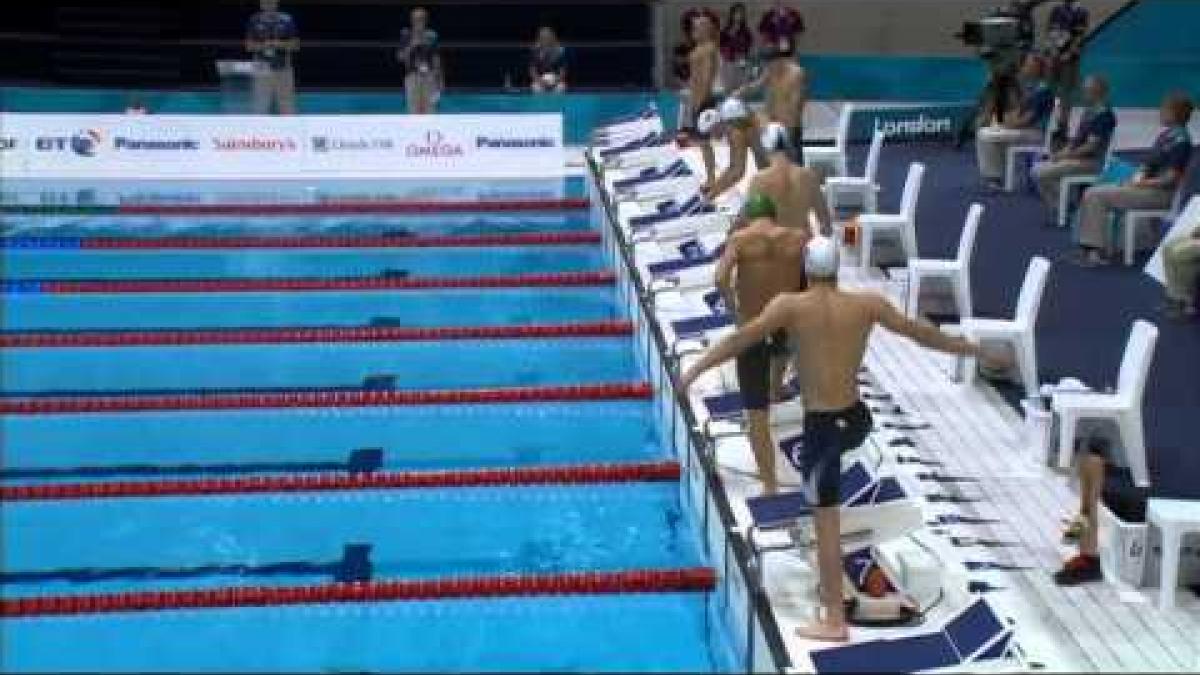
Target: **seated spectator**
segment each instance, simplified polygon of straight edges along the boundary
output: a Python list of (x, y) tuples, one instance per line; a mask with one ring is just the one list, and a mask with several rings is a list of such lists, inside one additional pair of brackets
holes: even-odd
[(759, 23), (758, 32), (766, 48), (780, 52), (796, 52), (797, 37), (805, 31), (805, 25), (802, 15), (795, 9), (785, 5), (784, 0), (775, 0), (772, 8), (763, 14)]
[(1099, 174), (1116, 127), (1116, 117), (1108, 101), (1108, 82), (1103, 76), (1092, 75), (1084, 83), (1084, 96), (1088, 106), (1080, 119), (1075, 135), (1059, 150), (1051, 154), (1048, 160), (1034, 166), (1033, 173), (1039, 192), (1052, 214), (1051, 222), (1057, 222), (1060, 184), (1065, 177), (1080, 175)]
[(532, 92), (537, 93), (562, 93), (566, 91), (567, 74), (566, 51), (559, 41), (555, 31), (547, 25), (540, 28), (531, 52), (529, 71)]
[(985, 183), (998, 187), (1003, 175), (1007, 148), (1013, 145), (1032, 145), (1041, 143), (1053, 110), (1054, 98), (1052, 91), (1045, 79), (1046, 70), (1044, 60), (1037, 56), (1027, 56), (1022, 65), (1021, 76), (1023, 81), (1020, 106), (1015, 110), (1007, 112), (1004, 119), (980, 129), (977, 134), (977, 155), (980, 174)]
[(727, 21), (720, 34), (720, 48), (722, 57), (728, 71), (724, 79), (727, 87), (732, 90), (742, 85), (748, 78), (751, 53), (753, 49), (754, 37), (747, 24), (745, 3), (737, 2), (730, 7)]
[(1114, 210), (1137, 209), (1168, 209), (1190, 160), (1193, 145), (1187, 127), (1194, 105), (1184, 93), (1174, 93), (1165, 98), (1159, 111), (1163, 128), (1155, 140), (1149, 156), (1128, 183), (1120, 185), (1098, 186), (1089, 189), (1084, 195), (1080, 209), (1078, 236), (1079, 250), (1072, 260), (1075, 264), (1090, 267), (1106, 264), (1113, 256), (1110, 223)]
[(1196, 315), (1197, 297), (1197, 285), (1200, 280), (1200, 221), (1197, 221), (1188, 233), (1166, 245), (1163, 258), (1166, 279), (1167, 313), (1173, 318), (1191, 318)]

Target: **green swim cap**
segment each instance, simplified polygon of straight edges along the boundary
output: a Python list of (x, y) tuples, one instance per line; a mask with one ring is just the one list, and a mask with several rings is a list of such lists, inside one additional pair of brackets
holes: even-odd
[(743, 214), (746, 220), (753, 220), (759, 218), (775, 218), (777, 213), (775, 205), (772, 199), (768, 196), (760, 192), (754, 192), (748, 196), (743, 206)]

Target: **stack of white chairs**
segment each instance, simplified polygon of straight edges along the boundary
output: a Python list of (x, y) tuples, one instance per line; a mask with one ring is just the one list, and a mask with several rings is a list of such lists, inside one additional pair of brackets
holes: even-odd
[(911, 260), (917, 257), (916, 214), (925, 168), (922, 163), (912, 163), (909, 168), (903, 191), (899, 213), (881, 214), (877, 213), (860, 215), (857, 219), (860, 230), (860, 265), (863, 270), (869, 268), (874, 243), (879, 234), (895, 233), (899, 235), (906, 259)]
[(907, 313), (915, 318), (919, 313), (918, 303), (923, 282), (927, 280), (941, 280), (950, 284), (960, 320), (972, 317), (972, 305), (970, 264), (975, 246), (979, 224), (985, 208), (979, 204), (972, 204), (968, 211), (965, 224), (961, 233), (956, 257), (950, 260), (934, 259), (914, 259), (909, 261), (908, 274), (908, 290), (906, 306)]
[(882, 146), (886, 136), (882, 130), (876, 130), (873, 135), (865, 163), (863, 176), (832, 176), (826, 179), (823, 188), (831, 212), (841, 205), (842, 197), (848, 194), (858, 196), (857, 204), (862, 205), (865, 213), (876, 213), (877, 209), (879, 186), (877, 180), (877, 175)]

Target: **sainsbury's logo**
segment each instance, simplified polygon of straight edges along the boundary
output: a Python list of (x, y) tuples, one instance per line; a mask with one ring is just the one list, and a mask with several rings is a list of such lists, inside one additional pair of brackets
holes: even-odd
[(300, 148), (294, 139), (285, 137), (270, 137), (244, 136), (242, 137), (228, 137), (222, 138), (218, 137), (213, 139), (213, 146), (215, 150), (229, 152), (237, 151), (256, 152), (295, 152)]
[(432, 130), (426, 133), (422, 142), (408, 144), (405, 148), (405, 155), (409, 157), (457, 157), (464, 155), (464, 149), (460, 144), (447, 141), (442, 131)]

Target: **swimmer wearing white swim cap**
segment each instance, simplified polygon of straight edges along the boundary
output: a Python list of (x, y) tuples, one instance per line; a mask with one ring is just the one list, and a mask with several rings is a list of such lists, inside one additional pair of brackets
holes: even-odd
[(757, 173), (751, 181), (750, 191), (763, 193), (771, 197), (778, 207), (778, 221), (782, 226), (801, 231), (808, 235), (819, 232), (827, 235), (831, 233), (832, 219), (817, 175), (811, 170), (794, 164), (790, 158), (792, 152), (790, 135), (782, 125), (772, 122), (765, 127), (760, 136), (760, 143), (768, 159), (767, 166)]
[(946, 335), (929, 323), (908, 318), (880, 294), (869, 291), (845, 291), (837, 286), (838, 244), (829, 237), (817, 237), (806, 245), (807, 291), (780, 293), (762, 311), (704, 354), (680, 378), (680, 391), (685, 392), (701, 374), (785, 332), (794, 348), (791, 356), (804, 406), (803, 447), (789, 459), (804, 479), (808, 499), (814, 508), (821, 607), (814, 621), (795, 630), (798, 638), (841, 643), (849, 639), (843, 596), (844, 570), (842, 564), (839, 504), (841, 454), (861, 446), (873, 428), (870, 410), (860, 399), (857, 378), (871, 333), (877, 325), (934, 350), (975, 357), (992, 364), (1005, 365), (983, 353), (978, 345), (962, 338)]
[(763, 151), (757, 117), (751, 113), (743, 101), (731, 97), (725, 99), (717, 108), (720, 119), (720, 126), (724, 130), (729, 147), (729, 165), (713, 183), (704, 188), (703, 193), (709, 199), (715, 199), (742, 181), (746, 172), (746, 156), (749, 151), (753, 155), (756, 167), (761, 170), (767, 165), (767, 153)]
[(732, 95), (743, 98), (765, 89), (765, 102), (764, 111), (767, 119), (780, 124), (788, 131), (792, 145), (789, 157), (794, 163), (803, 165), (803, 122), (808, 93), (807, 72), (796, 61), (791, 43), (785, 49), (772, 49), (768, 56), (768, 61), (760, 77), (735, 91)]

